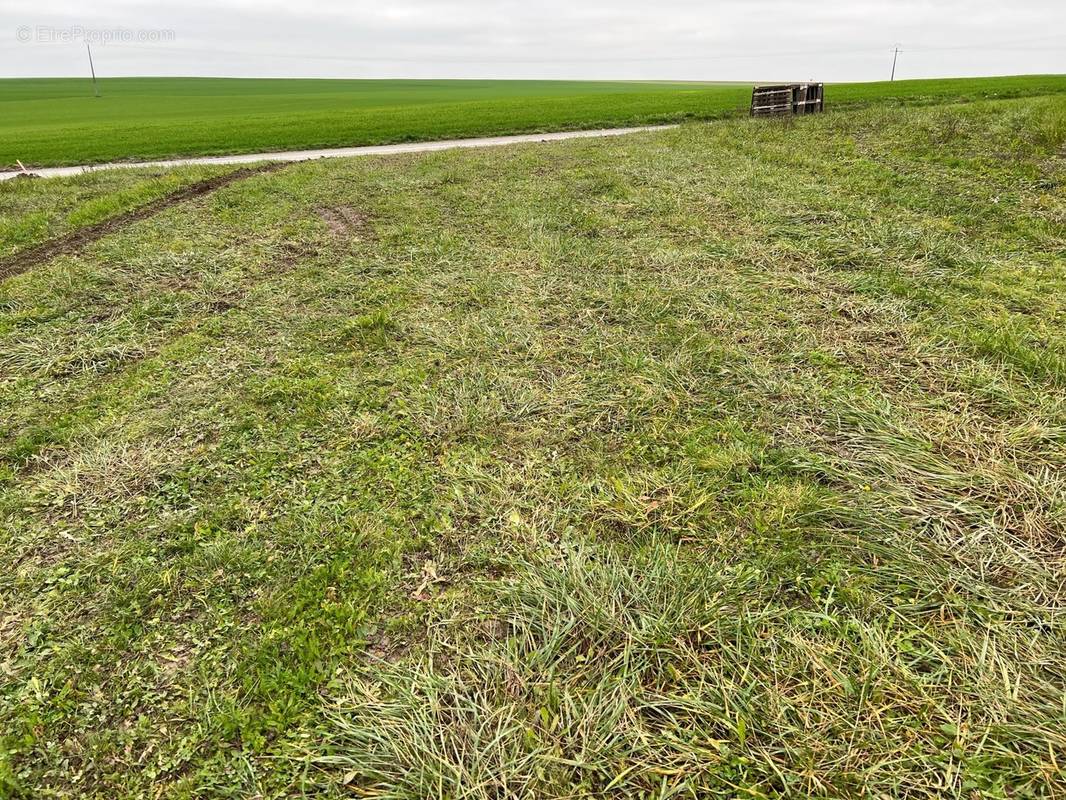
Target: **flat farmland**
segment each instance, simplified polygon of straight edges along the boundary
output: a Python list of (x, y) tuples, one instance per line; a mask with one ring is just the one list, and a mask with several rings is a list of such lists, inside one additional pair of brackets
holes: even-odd
[(1059, 95), (937, 104), (938, 86), (913, 88), (908, 104), (877, 102), (795, 121), (727, 119), (602, 140), (263, 166), (250, 170), (129, 170), (0, 184), (0, 797), (20, 798), (546, 798), (613, 797), (1057, 798), (1066, 795), (1066, 278), (1066, 107)]
[[(744, 113), (750, 99), (751, 84), (540, 81), (295, 80), (249, 79), (122, 78), (101, 80), (102, 97), (94, 98), (88, 79), (0, 79), (0, 167), (12, 168), (17, 160), (31, 167), (277, 150), (366, 145), (720, 118)], [(1059, 76), (1014, 77), (832, 85), (826, 95), (831, 108), (887, 101), (921, 103), (1066, 92), (1066, 78)]]

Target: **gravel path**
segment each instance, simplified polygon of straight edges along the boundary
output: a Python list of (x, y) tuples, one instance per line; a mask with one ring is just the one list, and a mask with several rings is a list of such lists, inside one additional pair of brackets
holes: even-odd
[[(172, 167), (201, 164), (249, 164), (266, 161), (291, 162), (317, 159), (428, 152), (465, 148), (480, 148), (522, 143), (546, 142), (573, 139), (618, 136), (640, 132), (664, 130), (676, 126), (662, 125), (505, 136), (373, 146), (274, 152), (204, 157), (196, 157), (144, 162), (116, 162), (79, 166), (30, 169), (30, 173), (40, 177), (64, 177), (105, 169), (120, 169), (155, 167)], [(0, 181), (16, 177), (22, 173), (16, 171), (0, 172)]]

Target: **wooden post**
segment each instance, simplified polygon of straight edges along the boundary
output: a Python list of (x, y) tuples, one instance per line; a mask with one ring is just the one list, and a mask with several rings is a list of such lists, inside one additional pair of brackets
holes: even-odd
[(86, 45), (90, 67), (95, 97), (100, 98), (100, 93), (95, 73), (91, 52), (90, 42), (86, 41)]

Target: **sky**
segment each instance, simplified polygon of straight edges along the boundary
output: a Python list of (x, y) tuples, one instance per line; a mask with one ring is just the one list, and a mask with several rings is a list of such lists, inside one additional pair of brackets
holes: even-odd
[(859, 81), (889, 79), (895, 47), (899, 47), (897, 78), (1066, 72), (1066, 0), (637, 0), (538, 0), (432, 0), (283, 2), (279, 0), (221, 0), (185, 2), (114, 0), (4, 0), (0, 15), (0, 77), (87, 75), (87, 40), (99, 76), (143, 75), (273, 77), (549, 78), (724, 81), (787, 80)]

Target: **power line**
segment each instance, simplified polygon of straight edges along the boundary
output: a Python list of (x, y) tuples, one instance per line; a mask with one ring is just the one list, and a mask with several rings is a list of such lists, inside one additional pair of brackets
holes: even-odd
[[(787, 56), (855, 54), (866, 54), (875, 52), (876, 48), (833, 49), (720, 53), (712, 55), (698, 54), (674, 56), (627, 56), (577, 57), (558, 56), (549, 58), (509, 58), (494, 57), (472, 58), (380, 56), (345, 56), (304, 53), (270, 52), (269, 57), (274, 58), (324, 60), (360, 63), (516, 63), (520, 64), (533, 63), (555, 64), (561, 60), (576, 63), (656, 62), (761, 58), (776, 56)], [(219, 48), (190, 48), (130, 45), (122, 43), (111, 43), (109, 47), (140, 50), (150, 52), (162, 51), (179, 53), (240, 56), (259, 58), (269, 54), (263, 52), (238, 51)]]
[[(638, 63), (742, 60), (789, 56), (849, 55), (870, 54), (881, 51), (878, 47), (850, 48), (826, 48), (795, 50), (741, 51), (669, 56), (624, 56), (532, 58), (496, 57), (473, 58), (429, 56), (423, 57), (385, 56), (347, 56), (313, 53), (256, 52), (218, 48), (175, 47), (163, 45), (136, 45), (113, 41), (105, 47), (128, 50), (261, 58), (268, 55), (272, 58), (362, 63), (479, 64), (555, 64), (564, 60), (570, 63)], [(1034, 47), (1023, 40), (1003, 43), (978, 43), (962, 45), (919, 45), (908, 48), (908, 52), (929, 52), (976, 49), (995, 50), (1023, 49), (1027, 51), (1061, 51), (1066, 49), (1066, 42), (1060, 46)], [(894, 50), (893, 75), (902, 49), (897, 46)], [(1039, 37), (1027, 41), (1045, 41), (1053, 37)], [(62, 42), (34, 42), (33, 44), (65, 44)], [(22, 44), (12, 47), (26, 47)]]
[(86, 46), (91, 74), (94, 93), (95, 97), (100, 98), (100, 93), (95, 73), (90, 44), (86, 41)]

